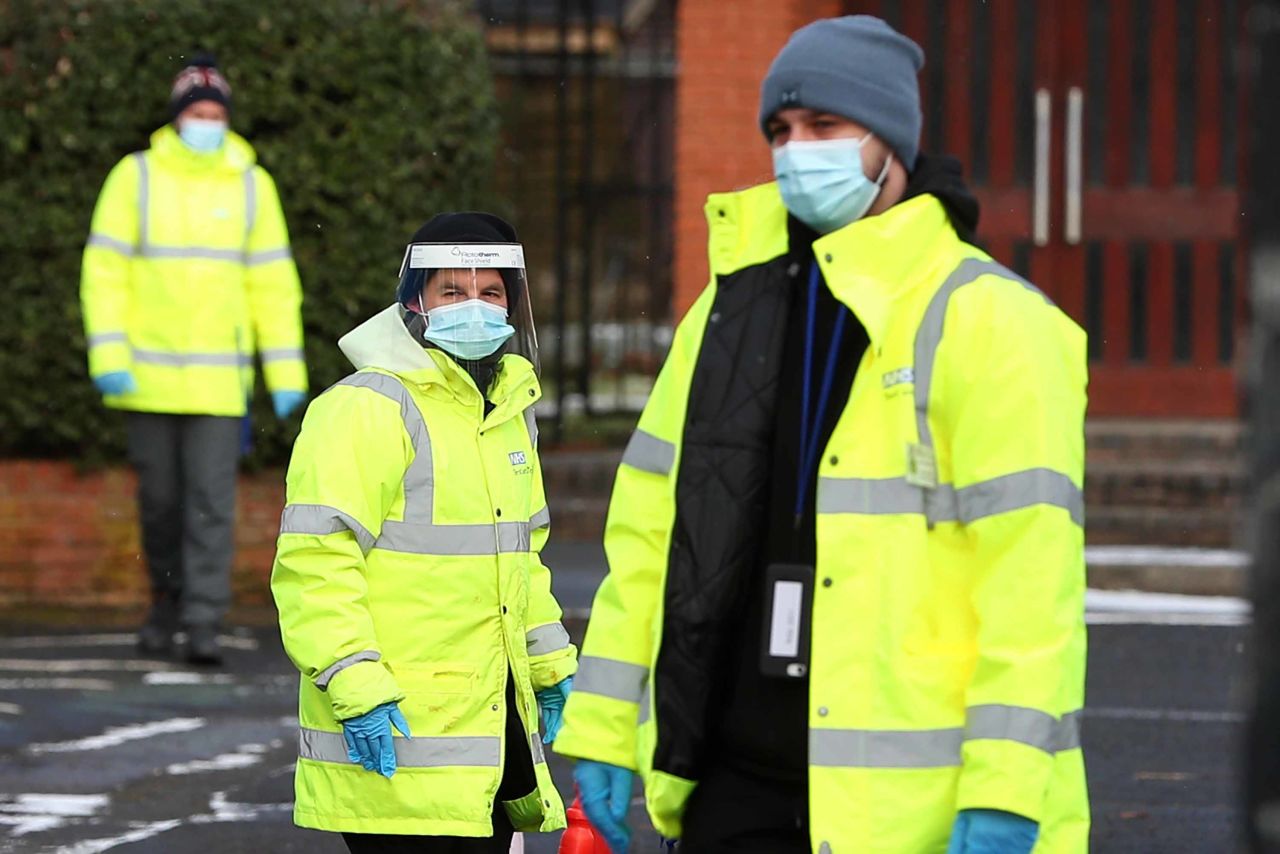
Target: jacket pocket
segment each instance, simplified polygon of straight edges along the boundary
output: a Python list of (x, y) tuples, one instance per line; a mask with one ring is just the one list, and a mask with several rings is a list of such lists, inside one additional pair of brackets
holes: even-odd
[(395, 668), (395, 676), (406, 698), (400, 705), (414, 734), (435, 735), (464, 731), (476, 720), (483, 698), (479, 696), (477, 670), (470, 665), (441, 663), (428, 665), (400, 665)]

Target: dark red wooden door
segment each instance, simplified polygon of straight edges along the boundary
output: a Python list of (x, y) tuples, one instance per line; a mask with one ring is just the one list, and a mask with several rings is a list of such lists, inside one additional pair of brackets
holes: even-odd
[(1239, 173), (1244, 94), (1235, 68), (1244, 0), (849, 0), (845, 10), (880, 15), (919, 42), (929, 58), (921, 78), (925, 115), (923, 150), (958, 155), (984, 207), (978, 237), (995, 257), (1035, 281), (1090, 333), (1091, 415), (1208, 417), (1234, 415), (1237, 403), (1233, 365), (1245, 287), (1241, 267)]

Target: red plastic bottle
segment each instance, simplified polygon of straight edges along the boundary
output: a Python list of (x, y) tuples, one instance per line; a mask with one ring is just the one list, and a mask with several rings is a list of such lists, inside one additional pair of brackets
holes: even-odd
[(611, 854), (607, 843), (593, 828), (582, 809), (580, 796), (575, 796), (574, 802), (566, 811), (568, 826), (563, 834), (559, 848), (559, 854)]

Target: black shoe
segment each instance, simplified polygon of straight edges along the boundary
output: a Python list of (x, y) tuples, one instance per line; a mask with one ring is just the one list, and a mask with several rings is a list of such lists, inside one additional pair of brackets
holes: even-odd
[(161, 657), (169, 655), (173, 647), (173, 629), (156, 622), (148, 621), (139, 629), (137, 637), (137, 648), (140, 655), (147, 656)]
[(217, 628), (209, 626), (197, 626), (189, 628), (186, 652), (186, 659), (188, 663), (200, 666), (217, 666), (223, 664), (223, 657), (219, 642)]

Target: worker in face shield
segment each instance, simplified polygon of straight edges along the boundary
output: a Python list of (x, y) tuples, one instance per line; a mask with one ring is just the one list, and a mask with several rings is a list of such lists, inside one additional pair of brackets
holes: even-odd
[(487, 213), (441, 213), (417, 231), (403, 254), (396, 302), (342, 338), (338, 344), (357, 370), (312, 403), (294, 449), (272, 583), (286, 650), (302, 674), (295, 821), (302, 826), (342, 833), (350, 851), (507, 852), (515, 831), (549, 831), (564, 827), (564, 809), (547, 769), (542, 746), (554, 740), (577, 661), (539, 555), (550, 531), (532, 406), (540, 398), (536, 344), (521, 247), (510, 224)]

